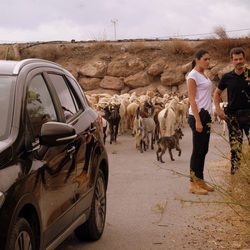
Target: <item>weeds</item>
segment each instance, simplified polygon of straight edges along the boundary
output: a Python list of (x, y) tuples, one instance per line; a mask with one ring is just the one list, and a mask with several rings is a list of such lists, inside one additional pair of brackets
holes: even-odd
[(172, 40), (171, 46), (172, 52), (171, 50), (172, 54), (182, 56), (188, 56), (193, 55), (194, 51), (193, 48), (191, 48), (187, 42), (183, 40), (181, 40), (175, 39), (177, 40)]
[(157, 203), (153, 209), (151, 209), (155, 212), (160, 214), (160, 217), (158, 221), (156, 222), (159, 223), (161, 221), (163, 216), (165, 212), (167, 207), (167, 202), (168, 204), (167, 200), (164, 200), (164, 201)]
[[(216, 185), (217, 192), (223, 196), (225, 200), (225, 204), (229, 205), (233, 209), (235, 213), (242, 217), (241, 214), (247, 213), (248, 217), (243, 216), (248, 223), (250, 223), (250, 221), (246, 219), (250, 217), (250, 147), (247, 141), (242, 146), (235, 142), (232, 149), (237, 151), (238, 157), (241, 158), (241, 163), (239, 168), (234, 175), (226, 176), (224, 185)], [(221, 157), (228, 160), (224, 166), (229, 168), (230, 162), (230, 156), (228, 152), (227, 156), (220, 151)], [(211, 131), (215, 133), (220, 136), (228, 143), (229, 143), (225, 137), (221, 135), (214, 130)], [(239, 149), (243, 146), (242, 150)]]

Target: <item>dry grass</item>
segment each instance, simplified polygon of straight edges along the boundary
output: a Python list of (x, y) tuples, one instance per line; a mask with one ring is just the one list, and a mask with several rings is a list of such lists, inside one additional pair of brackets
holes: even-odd
[(15, 60), (15, 56), (13, 48), (11, 45), (2, 45), (4, 46), (0, 46), (0, 59), (5, 60)]
[[(20, 53), (22, 58), (41, 58), (54, 61), (60, 60), (62, 58), (82, 58), (86, 59), (92, 57), (92, 58), (103, 54), (114, 56), (124, 53), (124, 47), (126, 53), (133, 54), (142, 57), (146, 56), (146, 59), (150, 59), (159, 57), (164, 57), (170, 61), (179, 61), (180, 60), (184, 62), (192, 59), (194, 52), (198, 49), (203, 48), (209, 51), (214, 58), (218, 58), (218, 60), (225, 62), (229, 62), (229, 51), (234, 47), (242, 47), (245, 49), (247, 58), (250, 58), (250, 38), (226, 39), (218, 39), (212, 38), (201, 41), (191, 41), (180, 39), (176, 39), (160, 41), (147, 41), (143, 40), (133, 41), (120, 41), (116, 42), (102, 41), (97, 41), (73, 43), (63, 42), (38, 43), (30, 45), (31, 44), (20, 44)], [(12, 46), (10, 45), (0, 45), (0, 59), (15, 59)]]
[(58, 46), (54, 44), (39, 44), (35, 46), (25, 47), (20, 50), (22, 59), (29, 58), (39, 58), (47, 60), (56, 61), (61, 55), (61, 54), (58, 50)]
[(191, 47), (190, 46), (188, 42), (183, 40), (179, 40), (175, 39), (176, 40), (172, 40), (171, 46), (171, 50), (170, 50), (173, 55), (182, 56), (188, 56), (193, 55), (194, 51), (195, 50)]
[(240, 38), (236, 39), (208, 39), (198, 46), (198, 48), (203, 48), (207, 50), (216, 58), (220, 58), (221, 61), (228, 61), (229, 59), (229, 53), (232, 48), (237, 47), (241, 47), (245, 50), (247, 59), (248, 58), (250, 58), (250, 38)]
[[(246, 223), (250, 224), (250, 167), (250, 147), (246, 142), (243, 146), (243, 154), (241, 168), (236, 171), (235, 175), (231, 176), (226, 176), (223, 184), (216, 187), (218, 191), (225, 199), (225, 204), (228, 204), (232, 208), (235, 213), (241, 217)], [(229, 162), (227, 168), (230, 169)]]

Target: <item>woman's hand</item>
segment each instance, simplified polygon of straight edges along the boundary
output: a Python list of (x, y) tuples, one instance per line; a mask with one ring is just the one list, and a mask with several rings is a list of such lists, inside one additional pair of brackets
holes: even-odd
[(196, 125), (196, 131), (200, 133), (203, 131), (203, 126), (201, 122), (200, 121), (196, 121), (195, 127)]

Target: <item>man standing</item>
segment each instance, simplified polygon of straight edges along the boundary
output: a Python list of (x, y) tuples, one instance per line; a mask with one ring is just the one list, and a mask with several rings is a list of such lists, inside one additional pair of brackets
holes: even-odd
[[(231, 150), (231, 174), (233, 175), (238, 168), (239, 168), (242, 154), (243, 130), (245, 131), (249, 130), (250, 124), (250, 71), (245, 65), (246, 59), (244, 50), (241, 48), (233, 48), (230, 52), (230, 56), (234, 69), (231, 71), (223, 75), (214, 93), (214, 97), (215, 111), (221, 119), (226, 120), (228, 128), (229, 134), (229, 139)], [(228, 105), (225, 111), (221, 109), (219, 104), (221, 101), (221, 95), (224, 89), (227, 89)]]

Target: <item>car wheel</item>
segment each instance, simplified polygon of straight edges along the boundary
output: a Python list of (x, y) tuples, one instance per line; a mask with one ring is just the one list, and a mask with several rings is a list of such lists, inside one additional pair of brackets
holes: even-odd
[(76, 229), (75, 232), (76, 237), (80, 240), (89, 240), (94, 241), (99, 239), (102, 235), (104, 229), (106, 216), (106, 188), (105, 179), (102, 171), (100, 170), (99, 170), (95, 186), (94, 192), (89, 219), (83, 224)]
[(21, 250), (35, 250), (35, 241), (34, 234), (30, 225), (27, 221), (27, 220), (23, 218), (19, 218), (12, 229), (10, 234), (7, 240), (7, 245), (6, 249)]

